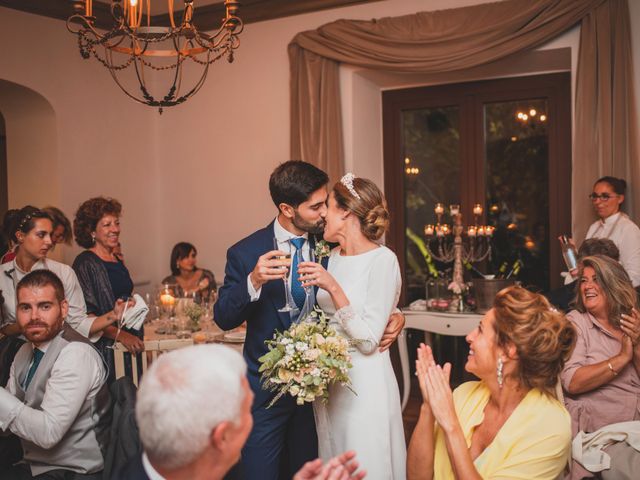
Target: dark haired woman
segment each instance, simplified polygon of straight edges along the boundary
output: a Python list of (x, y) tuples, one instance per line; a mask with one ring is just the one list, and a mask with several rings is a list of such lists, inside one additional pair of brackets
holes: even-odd
[(8, 224), (8, 229), (5, 233), (17, 246), (16, 257), (10, 262), (0, 266), (0, 285), (5, 301), (2, 307), (2, 325), (0, 325), (0, 332), (8, 336), (17, 336), (21, 333), (15, 321), (16, 315), (16, 300), (15, 289), (18, 282), (30, 271), (40, 269), (50, 270), (60, 278), (64, 286), (66, 299), (69, 303), (69, 310), (65, 321), (80, 333), (94, 340), (98, 339), (101, 331), (113, 324), (121, 313), (123, 308), (123, 302), (114, 302), (103, 312), (88, 315), (81, 287), (75, 273), (69, 266), (47, 258), (52, 245), (51, 235), (53, 228), (52, 221), (48, 214), (32, 206), (27, 206), (19, 210), (15, 210)]
[(593, 223), (588, 230), (585, 238), (607, 238), (613, 241), (620, 251), (620, 262), (628, 273), (635, 288), (640, 285), (640, 228), (625, 214), (620, 210), (625, 198), (626, 188), (626, 180), (607, 176), (599, 179), (594, 184), (593, 191), (589, 196), (599, 220)]
[(161, 283), (175, 284), (177, 287), (177, 294), (182, 297), (194, 294), (196, 302), (208, 298), (212, 291), (216, 291), (216, 285), (215, 278), (212, 272), (208, 270), (199, 268), (196, 265), (197, 250), (194, 245), (187, 242), (179, 242), (172, 249), (170, 260), (170, 267), (172, 275), (165, 277)]
[(379, 347), (388, 320), (397, 303), (401, 284), (399, 265), (395, 253), (378, 243), (389, 223), (389, 215), (383, 194), (372, 181), (348, 174), (335, 184), (329, 197), (324, 240), (340, 244), (330, 253), (327, 271), (319, 263), (301, 262), (298, 272), (303, 285), (320, 287), (317, 296), (318, 305), (331, 316), (337, 331), (346, 338), (356, 340), (356, 350), (352, 354), (350, 375), (355, 395), (348, 388), (338, 385), (330, 387), (328, 404), (314, 403), (320, 456), (327, 461), (341, 451), (352, 449), (357, 451), (360, 464), (368, 473), (367, 478), (386, 480), (404, 480), (406, 476), (406, 451), (398, 387), (388, 351), (380, 352)]
[(477, 328), (466, 337), (470, 353), (464, 369), (477, 376), (480, 381), (466, 382), (452, 392), (449, 385), (450, 364), (436, 365), (430, 348), (422, 344), (418, 352), (417, 373), (423, 398), (419, 419), (409, 445), (407, 478), (411, 480), (428, 479), (521, 479), (556, 480), (566, 466), (571, 446), (571, 421), (568, 413), (554, 394), (558, 377), (575, 344), (576, 332), (563, 314), (552, 309), (544, 297), (520, 287), (510, 287), (498, 293), (491, 310), (485, 314)]
[[(73, 268), (77, 275), (83, 292), (88, 312), (100, 316), (118, 299), (126, 299), (131, 296), (133, 289), (133, 282), (126, 267), (113, 252), (119, 243), (121, 205), (116, 199), (97, 197), (88, 200), (81, 204), (76, 213), (73, 224), (74, 234), (77, 244), (87, 249), (78, 255), (73, 264)], [(108, 347), (117, 334), (117, 328), (113, 325), (105, 329), (103, 338), (97, 344), (109, 365), (111, 382), (114, 374), (113, 351)], [(132, 354), (144, 351), (143, 333), (123, 329), (117, 338)], [(129, 364), (131, 359), (126, 358)]]
[(48, 214), (52, 220), (53, 224), (53, 232), (51, 236), (52, 244), (52, 251), (57, 244), (63, 243), (70, 246), (73, 238), (71, 223), (64, 213), (58, 208), (51, 206), (47, 206), (42, 209), (42, 211)]

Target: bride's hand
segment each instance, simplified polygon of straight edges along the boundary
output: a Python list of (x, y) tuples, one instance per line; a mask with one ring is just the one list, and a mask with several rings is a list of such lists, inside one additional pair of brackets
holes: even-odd
[(303, 287), (316, 286), (329, 292), (337, 283), (333, 276), (329, 273), (327, 271), (321, 264), (313, 262), (301, 262), (298, 267), (299, 278)]

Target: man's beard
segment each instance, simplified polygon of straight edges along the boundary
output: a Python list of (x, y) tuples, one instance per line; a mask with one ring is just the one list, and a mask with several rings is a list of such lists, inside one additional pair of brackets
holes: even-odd
[(293, 225), (297, 228), (308, 233), (315, 235), (322, 235), (324, 231), (325, 224), (325, 220), (321, 218), (317, 223), (313, 224), (305, 221), (299, 214), (296, 209), (294, 212), (294, 216), (292, 220)]

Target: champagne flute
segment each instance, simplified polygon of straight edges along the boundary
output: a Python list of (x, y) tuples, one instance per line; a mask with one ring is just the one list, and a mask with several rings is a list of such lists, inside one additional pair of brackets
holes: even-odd
[[(302, 320), (313, 310), (315, 302), (314, 295), (314, 290), (313, 286), (309, 285), (303, 286), (305, 293), (305, 302), (302, 311), (299, 316), (299, 320)], [(297, 260), (298, 265), (305, 261), (302, 253), (302, 249), (298, 249), (296, 252)], [(309, 247), (309, 262), (315, 262), (315, 253), (313, 249)], [(294, 273), (299, 275), (298, 272), (294, 272)]]
[[(285, 292), (286, 303), (282, 308), (278, 309), (278, 312), (292, 312), (295, 316), (299, 311), (299, 310), (292, 297), (289, 286), (289, 268), (285, 266), (282, 267), (285, 271), (282, 278), (284, 284)], [(289, 243), (289, 252), (282, 255), (276, 256), (273, 258), (280, 260), (287, 260), (291, 265), (291, 245), (289, 240), (286, 241)], [(274, 250), (279, 250), (279, 244), (278, 240), (275, 236), (273, 239)]]
[(125, 305), (121, 316), (118, 320), (118, 327), (116, 335), (112, 344), (107, 347), (107, 348), (116, 349), (116, 346), (119, 335), (123, 327), (125, 322), (124, 321), (127, 310), (129, 305), (129, 301), (132, 297), (128, 297), (125, 299)]

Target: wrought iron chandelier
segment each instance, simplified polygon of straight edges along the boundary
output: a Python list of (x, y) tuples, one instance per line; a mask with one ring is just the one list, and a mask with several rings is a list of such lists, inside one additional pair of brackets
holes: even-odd
[[(151, 26), (151, 0), (110, 0), (110, 10), (115, 22), (111, 30), (105, 32), (98, 29), (93, 11), (93, 0), (74, 0), (75, 13), (67, 19), (67, 30), (77, 35), (80, 54), (85, 60), (93, 56), (108, 69), (114, 80), (124, 93), (139, 103), (159, 108), (160, 114), (164, 108), (181, 104), (198, 92), (205, 82), (209, 67), (220, 58), (226, 57), (229, 63), (233, 62), (234, 52), (240, 45), (238, 35), (243, 31), (243, 21), (237, 16), (239, 0), (224, 0), (226, 14), (218, 30), (211, 33), (200, 32), (192, 22), (194, 11), (193, 0), (185, 0), (180, 23), (176, 24), (174, 12), (174, 0), (168, 0), (168, 12), (169, 26)], [(151, 92), (158, 83), (158, 71), (168, 76), (168, 89), (164, 95), (154, 96)], [(183, 84), (183, 66), (188, 59), (200, 68), (199, 76), (189, 73), (184, 75), (192, 80), (187, 88)], [(153, 71), (153, 76), (144, 74)]]

